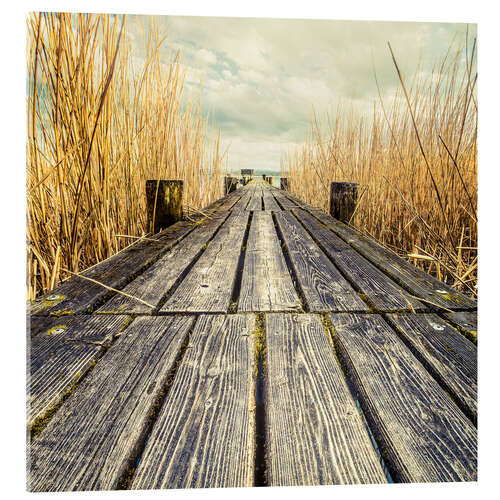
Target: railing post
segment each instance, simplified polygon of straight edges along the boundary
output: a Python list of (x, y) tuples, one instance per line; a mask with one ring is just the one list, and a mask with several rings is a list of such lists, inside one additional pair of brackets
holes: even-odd
[(287, 191), (288, 191), (288, 178), (286, 177), (281, 177), (280, 180), (280, 189)]
[(182, 219), (183, 180), (146, 180), (146, 193), (148, 224), (147, 228), (149, 232), (156, 233)]
[(358, 184), (354, 183), (340, 182), (332, 182), (330, 188), (330, 215), (336, 219), (344, 223), (349, 223), (355, 210), (358, 197)]

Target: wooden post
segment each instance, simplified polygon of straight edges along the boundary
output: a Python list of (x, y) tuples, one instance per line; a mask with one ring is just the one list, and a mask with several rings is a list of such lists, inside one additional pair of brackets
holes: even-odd
[(288, 191), (288, 178), (286, 177), (281, 177), (280, 180), (280, 189), (287, 191)]
[(330, 215), (343, 223), (348, 223), (351, 219), (356, 207), (358, 196), (358, 184), (342, 182), (332, 182), (330, 189)]
[(262, 174), (263, 179), (266, 180), (266, 174)]
[(146, 180), (146, 194), (148, 221), (148, 232), (156, 233), (182, 219), (183, 180)]
[(225, 195), (226, 195), (236, 190), (237, 181), (235, 177), (229, 176), (225, 176), (224, 179), (224, 191)]

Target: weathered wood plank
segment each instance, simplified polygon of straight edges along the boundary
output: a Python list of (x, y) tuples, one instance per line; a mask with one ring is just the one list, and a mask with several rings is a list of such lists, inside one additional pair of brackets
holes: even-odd
[(254, 339), (251, 333), (254, 328), (254, 317), (247, 315), (201, 315), (196, 324), (185, 355), (164, 405), (155, 424), (131, 484), (131, 489), (140, 489), (249, 486), (253, 485), (254, 427), (253, 405), (254, 387)]
[(411, 297), (408, 293), (336, 235), (322, 225), (313, 217), (303, 210), (298, 209), (293, 211), (304, 225), (312, 234), (322, 250), (331, 258), (334, 263), (376, 309), (381, 310), (403, 310), (424, 311), (428, 309), (420, 302)]
[(264, 209), (267, 210), (276, 211), (280, 211), (281, 209), (277, 203), (272, 193), (272, 190), (270, 186), (269, 187), (265, 186), (266, 187), (263, 187), (262, 195), (264, 203)]
[(355, 291), (323, 253), (315, 242), (290, 212), (282, 211), (275, 214), (277, 221), (290, 257), (291, 262), (310, 311), (369, 311), (368, 307), (358, 296)]
[(363, 407), (384, 452), (393, 477), (402, 482), (473, 481), (477, 479), (477, 432), (474, 426), (445, 393), (382, 318), (377, 315), (339, 315), (330, 314), (330, 318), (334, 327), (339, 351)]
[(435, 314), (406, 315), (390, 314), (386, 316), (392, 325), (403, 337), (417, 357), (438, 381), (454, 398), (460, 408), (475, 422), (477, 421), (477, 348), (468, 340), (456, 330)]
[(281, 207), (283, 207), (283, 210), (288, 210), (292, 209), (297, 208), (297, 204), (289, 197), (282, 191), (277, 189), (272, 191), (272, 193), (275, 198)]
[(164, 389), (170, 371), (175, 361), (193, 318), (153, 317), (142, 317), (135, 320), (37, 437), (32, 442), (30, 448), (29, 489), (33, 491), (51, 491), (115, 489), (121, 476), (127, 471), (139, 445), (144, 440), (153, 406)]
[(444, 317), (456, 326), (457, 326), (462, 333), (470, 340), (475, 343), (477, 343), (477, 312), (461, 312), (447, 312), (443, 314)]
[(339, 367), (332, 347), (328, 340), (318, 316), (307, 314), (267, 314), (266, 319), (267, 355), (266, 370), (266, 409), (268, 432), (268, 481), (271, 486), (288, 486), (332, 484), (383, 483), (386, 479), (375, 450)]
[(330, 229), (348, 243), (356, 250), (413, 295), (437, 305), (451, 310), (477, 307), (477, 302), (465, 295), (458, 292), (448, 285), (438, 280), (432, 276), (417, 268), (388, 249), (379, 244), (374, 240), (363, 235), (354, 229), (338, 222), (319, 210), (312, 210), (311, 213)]
[(251, 185), (243, 186), (239, 191), (241, 191), (241, 196), (239, 200), (232, 206), (231, 210), (233, 213), (238, 212), (245, 211), (248, 204), (252, 196), (252, 189)]
[(238, 309), (240, 311), (297, 311), (301, 309), (301, 302), (294, 288), (292, 280), (287, 268), (286, 264), (276, 232), (271, 213), (261, 211), (254, 213), (247, 242)]
[[(207, 243), (224, 221), (227, 216), (223, 215), (215, 215), (209, 220), (205, 221), (143, 273), (125, 287), (123, 291), (128, 294), (138, 298), (156, 307), (165, 295), (181, 276), (185, 270), (204, 248)], [(97, 312), (108, 313), (143, 313), (150, 314), (155, 310), (143, 303), (120, 294), (116, 294), (113, 298), (97, 310)]]
[[(192, 221), (202, 221), (205, 216), (200, 213), (190, 216), (191, 221), (182, 221), (175, 224), (160, 233), (150, 236), (148, 240), (143, 240), (129, 246), (105, 260), (81, 273), (84, 276), (97, 281), (111, 288), (120, 289), (132, 279), (150, 266), (160, 256), (179, 242), (185, 236), (196, 227)], [(69, 315), (93, 311), (101, 302), (114, 293), (103, 287), (78, 276), (74, 276), (47, 294), (39, 297), (29, 304), (30, 315)], [(229, 195), (218, 200), (204, 209), (203, 213), (210, 216), (230, 209), (240, 199), (240, 194), (234, 192)]]
[(244, 236), (249, 216), (248, 212), (232, 214), (223, 225), (206, 250), (175, 291), (160, 310), (163, 312), (227, 312), (230, 304), (236, 272)]
[(262, 192), (263, 190), (260, 183), (255, 183), (253, 186), (252, 195), (246, 208), (247, 211), (258, 211), (262, 210)]
[(28, 416), (27, 423), (29, 428), (59, 403), (66, 393), (72, 389), (81, 378), (102, 354), (104, 347), (120, 329), (126, 322), (127, 316), (104, 317), (79, 316), (78, 317), (50, 318), (50, 322), (45, 322), (39, 325), (37, 334), (32, 337), (28, 347), (28, 379), (27, 396)]

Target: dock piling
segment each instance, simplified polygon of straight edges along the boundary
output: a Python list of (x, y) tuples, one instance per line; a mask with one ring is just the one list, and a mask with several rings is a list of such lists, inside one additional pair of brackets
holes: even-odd
[(344, 223), (349, 223), (354, 213), (358, 198), (358, 184), (345, 182), (332, 182), (330, 188), (330, 215), (336, 219)]
[(155, 233), (177, 222), (182, 219), (183, 180), (146, 180), (146, 194), (148, 221), (148, 231)]

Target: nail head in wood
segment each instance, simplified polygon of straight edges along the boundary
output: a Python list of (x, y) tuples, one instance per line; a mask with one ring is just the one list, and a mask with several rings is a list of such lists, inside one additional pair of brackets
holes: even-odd
[(330, 189), (330, 215), (336, 219), (344, 223), (349, 223), (354, 213), (358, 198), (358, 184), (354, 183), (340, 182), (332, 182)]
[(148, 231), (155, 233), (177, 222), (182, 219), (183, 180), (146, 180), (146, 192), (148, 223)]

